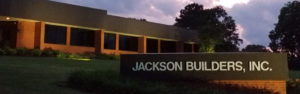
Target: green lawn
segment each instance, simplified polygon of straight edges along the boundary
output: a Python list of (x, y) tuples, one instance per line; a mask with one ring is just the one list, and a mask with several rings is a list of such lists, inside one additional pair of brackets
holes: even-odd
[(119, 71), (119, 65), (118, 61), (104, 60), (79, 61), (75, 60), (67, 60), (54, 58), (44, 57), (14, 57), (0, 56), (0, 94), (87, 94), (82, 92), (69, 88), (62, 86), (71, 72), (78, 70), (88, 70)]

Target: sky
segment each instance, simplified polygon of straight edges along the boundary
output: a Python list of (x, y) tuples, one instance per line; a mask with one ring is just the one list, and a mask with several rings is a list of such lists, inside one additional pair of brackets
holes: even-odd
[(51, 0), (54, 1), (66, 3), (83, 6), (99, 9), (107, 10), (108, 14), (125, 17), (134, 18), (144, 18), (148, 21), (170, 25), (173, 25), (175, 22), (175, 18), (179, 16), (181, 10), (187, 5), (191, 3), (196, 3), (204, 5), (205, 8), (211, 8), (219, 5), (223, 6), (229, 15), (233, 17), (236, 22), (239, 36), (245, 42), (239, 47), (242, 48), (247, 45), (252, 44), (258, 44), (266, 46), (270, 43), (268, 36), (270, 31), (275, 27), (274, 24), (277, 23), (280, 10), (285, 4), (292, 0)]

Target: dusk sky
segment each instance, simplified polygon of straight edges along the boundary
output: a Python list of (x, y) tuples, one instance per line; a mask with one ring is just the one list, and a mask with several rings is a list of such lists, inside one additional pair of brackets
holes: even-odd
[(259, 44), (263, 45), (268, 46), (270, 41), (268, 37), (270, 31), (274, 28), (274, 24), (277, 22), (280, 11), (284, 4), (292, 0), (52, 0), (55, 1), (73, 4), (83, 6), (100, 9), (107, 10), (108, 14), (120, 16), (124, 17), (137, 18), (144, 18), (152, 22), (161, 23), (171, 25), (175, 24), (175, 18), (179, 16), (179, 11), (185, 7), (186, 5), (195, 2), (204, 5), (205, 8), (210, 8), (218, 5), (222, 5), (226, 10), (229, 14), (231, 16), (235, 19), (240, 37), (244, 40), (244, 44), (240, 47), (242, 48), (249, 44)]

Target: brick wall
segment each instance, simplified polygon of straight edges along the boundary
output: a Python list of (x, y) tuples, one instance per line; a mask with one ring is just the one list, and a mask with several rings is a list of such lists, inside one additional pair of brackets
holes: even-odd
[(284, 80), (215, 80), (213, 81), (212, 82), (212, 83), (228, 85), (228, 84), (233, 85), (237, 85), (242, 87), (253, 88), (261, 89), (265, 89), (275, 92), (273, 93), (286, 94), (286, 81)]

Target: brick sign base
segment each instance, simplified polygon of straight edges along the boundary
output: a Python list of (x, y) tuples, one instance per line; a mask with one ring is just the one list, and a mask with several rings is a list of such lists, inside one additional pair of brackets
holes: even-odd
[(240, 87), (252, 88), (263, 89), (269, 90), (277, 94), (286, 94), (286, 81), (284, 80), (214, 80), (210, 82), (215, 84), (230, 85), (236, 85)]

